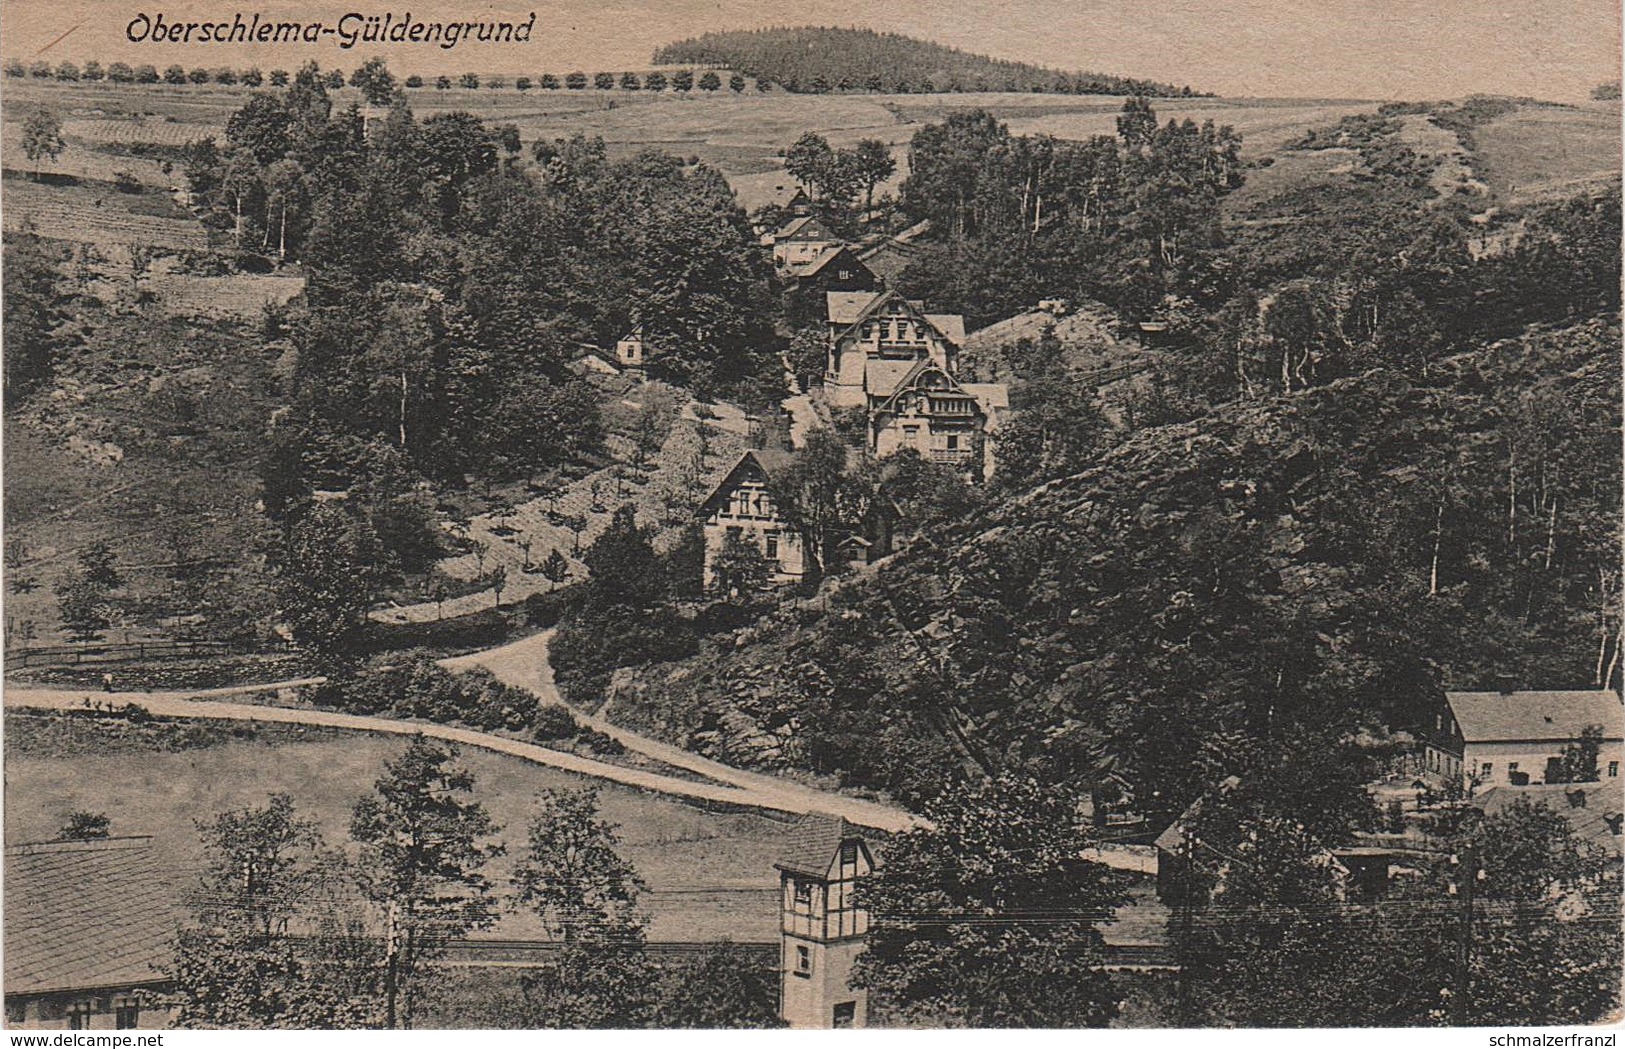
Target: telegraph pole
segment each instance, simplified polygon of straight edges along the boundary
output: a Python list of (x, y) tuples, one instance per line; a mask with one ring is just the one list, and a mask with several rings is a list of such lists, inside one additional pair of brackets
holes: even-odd
[(1193, 925), (1195, 884), (1194, 852), (1195, 842), (1189, 828), (1184, 828), (1181, 849), (1183, 859), (1179, 882), (1179, 941), (1177, 945), (1176, 1002), (1176, 1025), (1183, 1028), (1192, 1026), (1190, 983), (1192, 929)]
[(1458, 866), (1457, 894), (1459, 907), (1458, 938), (1451, 1015), (1452, 1026), (1465, 1027), (1469, 1025), (1470, 975), (1473, 940), (1474, 895), (1478, 873), (1477, 857), (1474, 848), (1470, 845), (1463, 848)]

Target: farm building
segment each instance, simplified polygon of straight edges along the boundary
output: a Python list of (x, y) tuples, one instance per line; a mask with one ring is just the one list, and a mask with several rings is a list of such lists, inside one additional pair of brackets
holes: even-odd
[(1603, 780), (1619, 783), (1621, 761), (1625, 759), (1625, 709), (1616, 693), (1609, 691), (1516, 691), (1506, 688), (1491, 692), (1448, 692), (1431, 726), (1424, 726), (1423, 760), (1426, 772), (1445, 777), (1467, 777), (1484, 786), (1521, 786), (1552, 782), (1561, 768), (1564, 749), (1578, 742), (1587, 728), (1601, 728), (1598, 768)]
[(1625, 829), (1625, 798), (1617, 781), (1605, 780), (1599, 782), (1566, 784), (1546, 784), (1523, 787), (1496, 786), (1475, 795), (1470, 803), (1488, 815), (1499, 814), (1522, 800), (1560, 814), (1567, 820), (1576, 836), (1600, 847), (1617, 860), (1624, 852), (1622, 833)]
[(172, 1018), (161, 997), (171, 984), (163, 971), (170, 959), (170, 941), (180, 917), (169, 885), (173, 877), (163, 870), (149, 837), (127, 837), (19, 845), (5, 850), (4, 994), (7, 1025), (14, 1028), (81, 1030), (161, 1028)]

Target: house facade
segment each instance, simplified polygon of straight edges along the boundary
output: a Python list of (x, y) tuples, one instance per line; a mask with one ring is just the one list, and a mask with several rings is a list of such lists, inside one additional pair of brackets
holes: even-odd
[(780, 1017), (793, 1029), (823, 1029), (867, 1026), (867, 992), (849, 985), (853, 964), (862, 952), (870, 915), (855, 904), (854, 893), (859, 879), (875, 869), (875, 857), (863, 836), (844, 820), (810, 815), (799, 825), (788, 844), (784, 857), (775, 865), (781, 876), (781, 969)]
[(774, 494), (775, 477), (782, 477), (790, 462), (789, 454), (780, 450), (757, 449), (745, 451), (732, 469), (721, 480), (701, 506), (705, 551), (704, 585), (709, 589), (716, 583), (715, 563), (731, 535), (755, 543), (772, 567), (771, 581), (782, 584), (798, 582), (808, 571), (805, 539), (789, 522)]
[(1008, 408), (1008, 389), (1002, 384), (963, 384), (957, 378), (958, 350), (965, 337), (963, 317), (926, 313), (921, 304), (891, 291), (879, 292), (831, 292), (826, 295), (826, 321), (830, 340), (823, 398), (834, 407), (863, 407), (867, 411), (869, 452), (879, 458), (910, 447), (928, 460), (952, 466), (973, 477), (984, 478), (993, 470), (993, 442), (1002, 412)]
[(787, 269), (805, 266), (815, 261), (829, 249), (841, 246), (842, 242), (816, 215), (803, 215), (793, 219), (772, 235), (773, 260), (776, 267)]
[(884, 457), (906, 448), (916, 450), (922, 458), (964, 471), (981, 471), (988, 453), (985, 445), (989, 423), (988, 414), (976, 399), (931, 359), (921, 359), (898, 383), (889, 397), (869, 413), (869, 444), (876, 457)]
[(638, 324), (620, 338), (615, 345), (615, 358), (622, 367), (633, 368), (642, 368), (647, 360), (647, 348), (645, 342), (643, 325)]
[(17, 1029), (68, 1030), (154, 1029), (169, 1026), (173, 1016), (164, 996), (174, 986), (165, 972), (172, 958), (171, 939), (181, 916), (156, 849), (148, 836), (16, 845), (5, 850), (4, 996), (6, 1026)]
[(1601, 728), (1598, 769), (1603, 782), (1620, 783), (1621, 762), (1625, 760), (1625, 710), (1618, 695), (1610, 691), (1502, 691), (1486, 692), (1446, 692), (1444, 707), (1436, 712), (1431, 730), (1424, 726), (1423, 771), (1442, 777), (1471, 779), (1482, 787), (1536, 785), (1551, 782), (1561, 769), (1564, 750), (1577, 742), (1588, 727)]

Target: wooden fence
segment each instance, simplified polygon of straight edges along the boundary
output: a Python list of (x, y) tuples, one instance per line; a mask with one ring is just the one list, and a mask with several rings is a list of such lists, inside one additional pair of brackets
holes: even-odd
[(19, 669), (31, 667), (89, 665), (205, 655), (242, 654), (251, 651), (243, 646), (219, 641), (182, 639), (167, 640), (155, 639), (136, 642), (21, 647), (4, 651), (4, 660), (8, 669)]

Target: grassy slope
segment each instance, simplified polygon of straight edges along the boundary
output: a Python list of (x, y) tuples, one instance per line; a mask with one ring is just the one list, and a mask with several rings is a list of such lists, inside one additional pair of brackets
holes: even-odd
[[(134, 734), (117, 721), (98, 727), (8, 713), (6, 717), (6, 844), (48, 839), (75, 809), (108, 813), (116, 834), (150, 834), (173, 860), (177, 891), (186, 888), (201, 858), (193, 821), (226, 810), (263, 803), (271, 792), (291, 793), (300, 812), (317, 820), (329, 844), (346, 839), (350, 809), (405, 744), (397, 737), (285, 727), (237, 726), (208, 731), (163, 729)], [(721, 938), (761, 940), (772, 936), (776, 919), (774, 863), (788, 827), (763, 815), (716, 813), (616, 785), (599, 784), (602, 815), (620, 826), (625, 854), (651, 887), (652, 939), (674, 940)], [(510, 854), (493, 861), (487, 872), (501, 892), (524, 839), (536, 792), (544, 788), (577, 789), (593, 781), (468, 747), (460, 761), (475, 774), (478, 797), (504, 831)], [(534, 917), (511, 912), (488, 935), (524, 939), (542, 936)], [(729, 891), (748, 884), (752, 891)]]
[(264, 589), (255, 569), (259, 536), (256, 474), (264, 429), (281, 393), (278, 360), (262, 351), (253, 332), (237, 324), (158, 319), (81, 300), (73, 327), (83, 340), (64, 352), (54, 386), (7, 416), (5, 450), (7, 539), (22, 541), (30, 552), (21, 574), (38, 585), (34, 591), (8, 594), (7, 614), (18, 622), (33, 621), (42, 641), (56, 628), (55, 600), (49, 588), (83, 548), (102, 538), (113, 544), (128, 581), (129, 614), (137, 629), (152, 622), (155, 609), (142, 607), (172, 587), (167, 567), (181, 561), (207, 560), (213, 597), (248, 596)]

